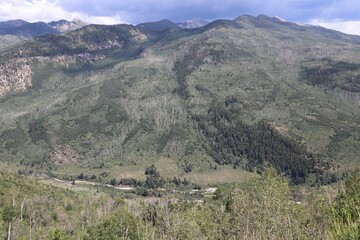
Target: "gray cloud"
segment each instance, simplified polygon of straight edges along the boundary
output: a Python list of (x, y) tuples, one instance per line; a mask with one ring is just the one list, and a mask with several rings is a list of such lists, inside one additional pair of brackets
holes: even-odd
[(100, 1), (94, 0), (85, 1), (81, 0), (67, 0), (59, 2), (62, 7), (69, 11), (85, 12), (90, 15), (97, 15), (101, 16), (112, 15), (120, 15), (122, 19), (128, 22), (137, 23), (147, 21), (157, 20), (167, 18), (176, 21), (180, 21), (193, 18), (210, 19), (235, 17), (244, 13), (251, 13), (251, 9), (257, 5), (251, 2), (258, 2), (256, 1), (243, 1), (239, 3), (236, 1), (231, 0), (215, 1), (211, 0), (209, 1), (201, 0), (191, 1), (187, 0), (179, 1), (170, 0), (166, 1), (162, 0), (156, 0), (120, 1), (115, 2), (110, 0), (102, 0), (100, 5)]
[(82, 12), (91, 16), (108, 16), (119, 15), (125, 22), (136, 23), (157, 20), (167, 18), (176, 21), (182, 21), (188, 19), (203, 19), (232, 18), (245, 14), (257, 15), (262, 13), (272, 16), (279, 16), (294, 21), (308, 22), (312, 19), (322, 19), (327, 20), (331, 19), (356, 20), (360, 20), (360, 1), (354, 0), (256, 0), (176, 0), (131, 0), (127, 1), (123, 0), (118, 1), (110, 0), (59, 0), (57, 3), (61, 5), (65, 10), (69, 11)]
[(167, 18), (173, 21), (178, 22), (190, 19), (201, 19), (212, 20), (222, 18), (232, 19), (240, 15), (247, 14), (253, 15), (264, 14), (271, 16), (277, 16), (292, 21), (303, 23), (309, 23), (318, 24), (324, 26), (330, 26), (335, 29), (359, 34), (357, 30), (360, 23), (360, 0), (1, 0), (0, 17), (0, 21), (20, 18), (29, 21), (47, 21), (58, 20), (62, 18), (70, 20), (75, 18), (79, 18), (90, 23), (115, 24), (125, 22), (135, 24), (148, 21), (154, 21)]

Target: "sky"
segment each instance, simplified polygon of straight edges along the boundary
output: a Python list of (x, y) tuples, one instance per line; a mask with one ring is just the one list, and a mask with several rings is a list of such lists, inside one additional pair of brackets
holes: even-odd
[(186, 20), (193, 19), (215, 20), (216, 19), (232, 19), (245, 14), (256, 16), (260, 14), (265, 14), (269, 16), (277, 16), (290, 21), (305, 24), (318, 25), (347, 33), (360, 35), (360, 0), (0, 0), (0, 21), (4, 21), (16, 19), (22, 19), (30, 22), (41, 21), (47, 22), (63, 19), (69, 20), (80, 19), (88, 23), (109, 24), (127, 23), (136, 24), (143, 22), (165, 19), (169, 19), (175, 22), (182, 22)]

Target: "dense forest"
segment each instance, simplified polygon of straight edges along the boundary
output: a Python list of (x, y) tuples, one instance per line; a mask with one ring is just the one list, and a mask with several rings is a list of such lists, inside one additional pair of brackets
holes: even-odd
[(320, 174), (323, 172), (319, 168), (319, 164), (314, 158), (311, 153), (307, 152), (306, 147), (300, 143), (278, 132), (266, 122), (262, 121), (252, 126), (245, 124), (241, 119), (241, 111), (236, 108), (237, 97), (228, 97), (224, 103), (217, 100), (214, 100), (210, 107), (206, 116), (199, 115), (194, 117), (197, 121), (200, 129), (209, 143), (208, 152), (215, 160), (219, 164), (232, 164), (235, 166), (242, 166), (248, 170), (252, 171), (256, 169), (260, 171), (265, 167), (266, 163), (271, 164), (279, 173), (283, 173), (287, 176), (291, 178), (292, 182), (296, 184), (304, 183), (308, 174), (316, 172)]

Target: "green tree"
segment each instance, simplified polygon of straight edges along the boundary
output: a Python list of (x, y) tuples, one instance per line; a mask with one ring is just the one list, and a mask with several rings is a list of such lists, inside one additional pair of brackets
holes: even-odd
[[(316, 226), (316, 223), (320, 225), (323, 221), (323, 212), (309, 211), (308, 208), (312, 210), (312, 206), (308, 205), (298, 204), (292, 199), (289, 184), (287, 180), (277, 174), (276, 169), (268, 168), (263, 172), (261, 177), (244, 188), (237, 188), (231, 193), (226, 205), (226, 213), (228, 221), (222, 231), (224, 239), (324, 239), (326, 230)], [(315, 217), (312, 215), (322, 213), (316, 218), (317, 222), (312, 221)]]
[(6, 206), (5, 208), (4, 206), (2, 217), (3, 221), (7, 223), (11, 222), (15, 217), (19, 214), (17, 210), (14, 206)]
[(4, 222), (8, 225), (8, 229), (7, 238), (9, 240), (11, 239), (12, 223), (13, 220), (19, 215), (19, 211), (15, 208), (14, 199), (13, 201), (13, 205), (5, 206), (3, 211), (2, 218)]
[(54, 230), (54, 231), (50, 233), (49, 240), (68, 240), (69, 238), (65, 232), (59, 229), (58, 229)]
[(110, 186), (111, 185), (115, 186), (117, 183), (117, 182), (116, 178), (112, 178), (110, 182)]
[(94, 227), (89, 228), (87, 240), (95, 239), (98, 240), (109, 240), (130, 239), (134, 240), (139, 239), (144, 239), (144, 232), (145, 228), (143, 222), (125, 210), (123, 208), (117, 212), (113, 214), (102, 222)]
[(336, 198), (333, 204), (332, 213), (333, 221), (332, 228), (329, 234), (331, 238), (336, 239), (360, 239), (360, 170), (355, 171), (351, 172), (345, 182), (345, 188)]

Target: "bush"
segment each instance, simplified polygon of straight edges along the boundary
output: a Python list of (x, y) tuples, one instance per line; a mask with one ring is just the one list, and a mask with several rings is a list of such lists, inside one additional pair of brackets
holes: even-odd
[(104, 221), (94, 227), (88, 229), (88, 235), (85, 239), (89, 240), (93, 239), (100, 240), (107, 240), (132, 239), (134, 240), (139, 239), (144, 239), (144, 224), (138, 219), (123, 209), (113, 214)]
[(358, 169), (357, 171), (351, 172), (349, 176), (345, 182), (345, 188), (336, 198), (333, 204), (332, 213), (332, 229), (330, 233), (331, 238), (336, 239), (360, 239), (360, 173)]

